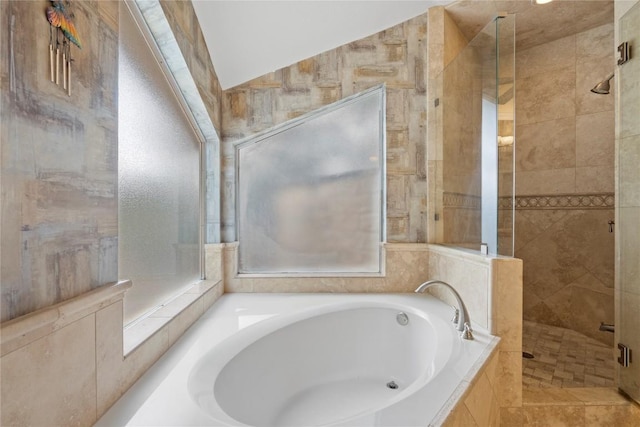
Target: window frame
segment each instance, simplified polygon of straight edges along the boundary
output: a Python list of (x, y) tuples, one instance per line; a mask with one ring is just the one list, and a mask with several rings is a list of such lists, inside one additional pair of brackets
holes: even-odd
[[(265, 130), (233, 142), (235, 167), (234, 174), (235, 187), (234, 198), (236, 233), (238, 245), (236, 268), (235, 274), (239, 277), (365, 277), (382, 277), (385, 273), (385, 258), (384, 245), (386, 242), (387, 198), (386, 141), (386, 85), (383, 83), (319, 108), (293, 119)], [(249, 272), (241, 270), (240, 259), (240, 253), (242, 244), (241, 237), (240, 202), (240, 151), (244, 148), (258, 143), (270, 137), (296, 127), (316, 118), (338, 110), (376, 92), (380, 98), (379, 119), (379, 149), (380, 191), (380, 212), (378, 258), (378, 272), (335, 272), (327, 271)]]
[[(144, 16), (137, 3), (130, 0), (120, 3), (119, 14), (129, 13), (156, 62), (180, 110), (186, 119), (198, 145), (198, 214), (198, 280), (185, 286), (183, 291), (178, 291), (171, 297), (155, 306), (151, 307), (142, 315), (127, 322), (126, 327), (132, 326), (147, 317), (160, 308), (170, 303), (193, 287), (205, 280), (205, 252), (204, 248), (205, 240), (206, 214), (206, 172), (207, 160), (205, 155), (207, 140), (201, 128), (198, 120), (184, 95), (180, 85), (177, 80), (153, 34), (146, 21)], [(123, 42), (119, 33), (119, 44)], [(120, 136), (117, 140), (120, 144)]]

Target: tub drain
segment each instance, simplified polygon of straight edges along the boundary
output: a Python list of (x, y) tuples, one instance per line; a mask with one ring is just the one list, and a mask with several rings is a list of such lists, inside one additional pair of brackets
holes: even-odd
[(391, 389), (395, 389), (394, 390), (399, 388), (398, 384), (393, 381), (391, 381), (386, 384), (387, 388)]
[(405, 326), (409, 323), (409, 319), (406, 313), (403, 312), (399, 312), (396, 317), (397, 322), (401, 325), (404, 326)]

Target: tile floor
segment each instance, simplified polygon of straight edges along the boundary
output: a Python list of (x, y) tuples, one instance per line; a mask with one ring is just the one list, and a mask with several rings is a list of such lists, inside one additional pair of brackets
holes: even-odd
[(614, 387), (614, 349), (572, 330), (537, 323), (525, 320), (523, 327), (523, 351), (534, 354), (534, 359), (523, 358), (523, 387)]

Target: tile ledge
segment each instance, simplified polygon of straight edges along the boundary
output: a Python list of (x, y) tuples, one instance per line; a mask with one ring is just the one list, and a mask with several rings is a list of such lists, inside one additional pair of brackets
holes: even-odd
[(586, 387), (582, 388), (568, 388), (568, 392), (573, 396), (582, 401), (585, 406), (598, 406), (605, 405), (609, 406), (620, 405), (628, 405), (632, 404), (632, 401), (619, 392), (617, 388), (613, 387)]
[(483, 264), (489, 264), (491, 260), (497, 258), (495, 255), (482, 255), (479, 251), (460, 247), (449, 246), (437, 243), (429, 243), (428, 248), (429, 252), (437, 253), (443, 255), (455, 256), (455, 257)]
[[(126, 358), (154, 335), (165, 327), (192, 305), (203, 299), (206, 293), (218, 286), (222, 286), (222, 281), (202, 280), (187, 289), (166, 303), (159, 306), (133, 322), (130, 326), (125, 327), (123, 331), (123, 356)], [(176, 314), (172, 316), (156, 315), (162, 309), (168, 309)], [(193, 298), (181, 298), (181, 297), (193, 295)]]
[(399, 252), (400, 251), (429, 251), (428, 244), (424, 243), (413, 243), (391, 242), (386, 242), (381, 245), (387, 250)]
[(538, 406), (607, 406), (632, 405), (634, 403), (618, 392), (618, 389), (613, 387), (587, 387), (573, 388), (549, 387), (547, 388), (525, 388), (523, 391), (523, 407)]
[(2, 323), (0, 330), (0, 355), (3, 356), (68, 325), (107, 306), (124, 297), (124, 292), (131, 287), (131, 281), (124, 280), (117, 282), (106, 284), (88, 292), (79, 295), (70, 299)]

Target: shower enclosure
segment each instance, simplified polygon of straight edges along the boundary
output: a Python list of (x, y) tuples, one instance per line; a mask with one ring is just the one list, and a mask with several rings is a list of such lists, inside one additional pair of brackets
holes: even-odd
[[(628, 42), (631, 47), (632, 56), (629, 61), (617, 67), (616, 75), (619, 97), (616, 130), (618, 166), (616, 208), (617, 213), (616, 224), (618, 237), (616, 244), (616, 270), (617, 274), (616, 293), (616, 341), (619, 353), (617, 379), (619, 388), (635, 400), (640, 402), (640, 361), (633, 359), (633, 352), (640, 352), (640, 309), (640, 271), (638, 266), (640, 258), (640, 177), (638, 163), (640, 156), (640, 122), (637, 115), (640, 110), (640, 84), (640, 28), (637, 23), (640, 22), (640, 1), (623, 15), (618, 22), (619, 34), (619, 43)], [(625, 352), (629, 357), (625, 358)]]
[(515, 90), (514, 83), (515, 15), (497, 16), (447, 65), (441, 75), (432, 82), (438, 95), (433, 105), (441, 119), (436, 152), (441, 149), (441, 166), (436, 169), (435, 214), (435, 229), (431, 241), (475, 250), (486, 249), (488, 253), (513, 256), (514, 138), (514, 108)]

